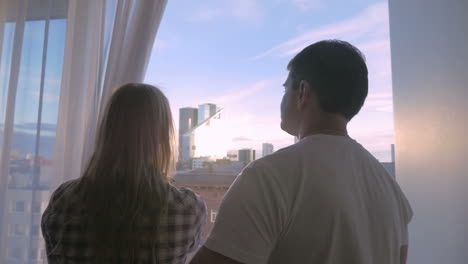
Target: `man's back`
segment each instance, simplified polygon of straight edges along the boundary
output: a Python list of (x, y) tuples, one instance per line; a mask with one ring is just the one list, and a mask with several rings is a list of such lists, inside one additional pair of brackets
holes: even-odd
[(314, 135), (305, 138), (298, 143), (252, 163), (236, 181), (224, 201), (213, 231), (205, 246), (210, 249), (230, 258), (246, 263), (354, 263), (365, 264), (370, 263), (389, 264), (399, 263), (400, 247), (407, 243), (407, 224), (411, 217), (411, 209), (395, 180), (391, 178), (377, 160), (370, 155), (363, 147), (348, 137), (325, 135)]

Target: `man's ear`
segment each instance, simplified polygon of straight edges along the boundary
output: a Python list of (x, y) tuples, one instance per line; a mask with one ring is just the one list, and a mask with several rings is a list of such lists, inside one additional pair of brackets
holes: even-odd
[(306, 80), (301, 80), (301, 81), (298, 88), (298, 106), (299, 110), (304, 109), (310, 99), (311, 88), (309, 82)]

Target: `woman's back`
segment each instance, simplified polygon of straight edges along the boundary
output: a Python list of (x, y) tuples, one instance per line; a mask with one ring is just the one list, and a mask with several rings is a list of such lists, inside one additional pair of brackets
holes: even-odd
[[(186, 255), (196, 249), (201, 241), (202, 228), (206, 217), (206, 208), (203, 200), (189, 189), (181, 188), (180, 189), (168, 184), (166, 213), (160, 216), (160, 221), (158, 225), (158, 236), (154, 246), (152, 242), (154, 238), (148, 236), (153, 233), (144, 230), (151, 230), (155, 224), (149, 221), (152, 212), (150, 210), (137, 218), (135, 226), (141, 235), (137, 238), (141, 244), (132, 257), (134, 263), (185, 263)], [(49, 263), (96, 263), (92, 240), (96, 231), (94, 226), (89, 221), (89, 214), (83, 199), (83, 192), (78, 179), (62, 184), (54, 193), (42, 219), (42, 232), (46, 241)], [(109, 256), (108, 263), (116, 263), (123, 262), (124, 256), (120, 256), (121, 250), (114, 248), (109, 248)], [(114, 219), (108, 218), (109, 223)]]
[(100, 123), (93, 154), (79, 179), (65, 183), (55, 191), (48, 207), (43, 216), (42, 228), (46, 243), (49, 263), (183, 263), (187, 253), (198, 245), (206, 210), (200, 198), (187, 189), (179, 190), (169, 184), (169, 176), (174, 168), (175, 154), (175, 133), (170, 106), (166, 96), (153, 85), (130, 83), (119, 88), (109, 100)]

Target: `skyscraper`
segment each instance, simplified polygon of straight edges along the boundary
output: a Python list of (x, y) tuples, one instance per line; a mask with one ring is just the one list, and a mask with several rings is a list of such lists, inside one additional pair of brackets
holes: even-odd
[(275, 151), (274, 150), (273, 144), (269, 143), (263, 143), (262, 148), (262, 157), (266, 156), (267, 155), (271, 154)]
[(179, 161), (181, 161), (185, 159), (181, 156), (184, 152), (184, 144), (183, 134), (184, 134), (194, 127), (198, 125), (198, 109), (196, 108), (190, 107), (186, 107), (184, 108), (180, 108), (179, 111)]
[(179, 111), (179, 135), (181, 135), (185, 133), (198, 124), (198, 109), (196, 108), (190, 107), (186, 107), (184, 108), (180, 108)]
[[(51, 161), (41, 157), (36, 158), (31, 155), (10, 161), (10, 165), (9, 178), (5, 204), (7, 208), (5, 212), (4, 232), (0, 237), (7, 245), (5, 248), (6, 255), (5, 259), (0, 260), (1, 263), (17, 263), (39, 264), (47, 263), (47, 258), (44, 241), (40, 230), (41, 216), (46, 207), (50, 197), (50, 186), (52, 170)], [(32, 180), (37, 172), (37, 181)]]
[(255, 160), (255, 150), (249, 149), (242, 149), (240, 150), (239, 151), (238, 158), (240, 162), (247, 163), (251, 162)]
[[(214, 159), (219, 159), (225, 157), (229, 142), (229, 138), (225, 137), (225, 131), (224, 133), (225, 126), (223, 123), (222, 113), (223, 109), (219, 109), (219, 111), (215, 111), (212, 115), (207, 117), (201, 123), (199, 118), (198, 121), (198, 125), (194, 126), (184, 133), (180, 135), (180, 151), (179, 162), (186, 164), (185, 168), (192, 167), (191, 158), (208, 157)], [(217, 109), (215, 104), (206, 104), (201, 106), (198, 112), (202, 111)], [(204, 115), (197, 115), (201, 118), (204, 118)], [(212, 140), (216, 138), (216, 142)]]
[(198, 112), (198, 124), (202, 123), (202, 122), (216, 114), (217, 110), (217, 108), (216, 104), (206, 103), (207, 104), (203, 104), (199, 105)]
[(395, 145), (393, 144), (391, 144), (391, 162), (394, 163), (395, 163)]

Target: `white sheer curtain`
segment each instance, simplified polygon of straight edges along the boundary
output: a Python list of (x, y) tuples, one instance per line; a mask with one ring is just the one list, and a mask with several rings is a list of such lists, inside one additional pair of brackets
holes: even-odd
[[(44, 179), (50, 176), (48, 163), (44, 162), (47, 155), (46, 141), (50, 142), (55, 132), (53, 124), (56, 119), (56, 111), (52, 110), (54, 104), (53, 95), (59, 89), (60, 83), (51, 81), (61, 74), (61, 65), (59, 57), (63, 57), (63, 40), (60, 34), (65, 32), (67, 0), (0, 0), (0, 263), (10, 263), (14, 261), (21, 264), (25, 259), (38, 260), (42, 241), (35, 231), (39, 231), (37, 227), (40, 220), (40, 197), (47, 197), (48, 191), (44, 187)], [(5, 258), (7, 252), (11, 259)]]
[(142, 82), (143, 80), (157, 30), (166, 4), (166, 0), (124, 0), (114, 1), (96, 0), (90, 1), (74, 0), (69, 4), (67, 36), (60, 102), (55, 156), (54, 187), (66, 180), (79, 177), (93, 150), (94, 139), (98, 121), (107, 101), (114, 90), (127, 82)]
[(0, 0), (0, 264), (12, 261), (16, 263), (44, 263), (43, 242), (39, 232), (40, 214), (48, 200), (50, 193), (63, 181), (78, 177), (92, 152), (97, 124), (104, 107), (112, 92), (122, 84), (143, 81), (155, 37), (167, 0)]

